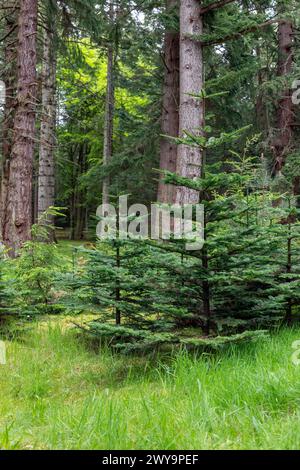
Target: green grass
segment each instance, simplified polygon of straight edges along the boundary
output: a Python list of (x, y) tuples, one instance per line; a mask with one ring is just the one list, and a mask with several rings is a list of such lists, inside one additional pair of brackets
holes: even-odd
[(285, 330), (262, 343), (247, 346), (213, 357), (196, 358), (183, 353), (163, 359), (114, 356), (110, 351), (95, 351), (76, 336), (75, 332), (52, 322), (48, 324), (38, 324), (18, 338), (7, 343), (7, 365), (0, 367), (0, 448), (11, 449), (232, 449), (300, 449), (300, 368), (293, 365), (291, 359), (293, 341), (300, 339), (300, 330)]

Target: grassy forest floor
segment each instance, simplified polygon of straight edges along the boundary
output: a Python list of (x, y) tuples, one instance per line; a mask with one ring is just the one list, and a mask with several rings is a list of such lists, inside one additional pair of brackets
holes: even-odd
[[(66, 316), (44, 316), (32, 323), (14, 319), (0, 329), (0, 339), (5, 340), (7, 351), (7, 365), (0, 365), (0, 449), (230, 449), (298, 449), (300, 445), (300, 367), (292, 364), (293, 342), (300, 339), (300, 329), (287, 329), (273, 334), (263, 342), (233, 347), (222, 353), (197, 357), (184, 352), (157, 356), (127, 356), (116, 354), (85, 339), (73, 323), (74, 318)], [(71, 264), (75, 248), (85, 244), (59, 241), (58, 249), (63, 259)], [(90, 315), (76, 315), (76, 324), (91, 319)]]
[(300, 448), (300, 366), (296, 367), (291, 360), (293, 341), (300, 339), (300, 330), (283, 330), (263, 342), (232, 349), (225, 354), (199, 358), (183, 353), (167, 357), (135, 357), (115, 355), (104, 349), (99, 350), (79, 337), (77, 331), (69, 327), (68, 320), (62, 317), (42, 320), (11, 337), (7, 344), (7, 364), (0, 367), (0, 448), (7, 449), (294, 449)]

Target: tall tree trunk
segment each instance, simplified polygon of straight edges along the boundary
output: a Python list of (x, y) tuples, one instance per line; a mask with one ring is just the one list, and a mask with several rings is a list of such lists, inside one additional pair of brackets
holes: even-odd
[[(206, 319), (206, 324), (204, 329), (206, 334), (209, 335), (211, 327), (211, 288), (209, 280), (206, 279), (202, 281), (203, 299), (203, 313)], [(209, 277), (209, 259), (206, 246), (205, 244), (202, 251), (202, 265), (204, 272), (205, 276)], [(207, 221), (205, 215), (204, 220), (204, 235), (206, 241), (206, 231)]]
[(86, 208), (85, 210), (86, 202), (86, 190), (81, 188), (79, 179), (87, 170), (87, 150), (88, 152), (87, 142), (80, 143), (78, 162), (78, 168), (77, 185), (75, 201), (75, 217), (74, 224), (75, 222), (74, 235), (74, 240), (82, 240), (84, 237), (85, 222)]
[(300, 176), (294, 176), (293, 181), (293, 193), (296, 197), (296, 204), (299, 209), (300, 207)]
[[(179, 31), (170, 30), (166, 31), (164, 43), (164, 55), (163, 57), (165, 69), (164, 77), (163, 98), (162, 121), (162, 132), (163, 136), (178, 137), (179, 133), (179, 43)], [(175, 173), (177, 160), (177, 145), (168, 138), (162, 136), (160, 147), (160, 169), (169, 171)], [(158, 202), (171, 204), (175, 202), (175, 187), (172, 185), (165, 185), (163, 182), (163, 175), (161, 175), (158, 188)], [(178, 6), (178, 0), (167, 0), (166, 10), (170, 13)]]
[[(54, 156), (56, 144), (56, 138), (55, 134), (56, 126), (56, 64), (55, 41), (55, 30), (54, 32), (55, 17), (46, 26), (44, 34), (42, 77), (42, 102), (40, 132), (39, 165), (38, 180), (38, 218), (51, 207), (55, 205), (55, 175)], [(53, 225), (53, 217), (48, 216), (48, 222)]]
[[(265, 81), (268, 80), (268, 64), (265, 62), (268, 55), (267, 51), (265, 47), (266, 46), (265, 41), (260, 38), (257, 41), (256, 50), (256, 54), (258, 63), (257, 80), (257, 84), (256, 113), (256, 122), (258, 130), (264, 133), (264, 138), (266, 141), (270, 134), (270, 124), (268, 106), (264, 95), (263, 86)], [(261, 5), (261, 0), (257, 0), (259, 1), (254, 1), (255, 9), (258, 15), (263, 15), (265, 11), (264, 5)]]
[(17, 66), (18, 71), (16, 109), (15, 114), (9, 177), (6, 212), (3, 227), (3, 236), (4, 242), (10, 249), (10, 255), (15, 256), (17, 251), (25, 241), (29, 240), (31, 236), (32, 204), (32, 172), (34, 148), (37, 85), (36, 80), (36, 47), (38, 0), (20, 0), (20, 6), (18, 22), (18, 33)]
[(76, 222), (77, 193), (78, 180), (79, 170), (79, 163), (78, 165), (80, 154), (80, 144), (76, 144), (73, 146), (71, 146), (70, 160), (72, 163), (72, 169), (71, 188), (72, 188), (70, 196), (70, 240), (75, 240)]
[(5, 0), (6, 12), (4, 34), (5, 38), (4, 43), (4, 69), (1, 78), (5, 84), (5, 97), (4, 112), (2, 128), (2, 160), (1, 183), (0, 217), (1, 233), (1, 239), (3, 239), (3, 228), (7, 203), (7, 193), (9, 178), (10, 161), (12, 146), (12, 140), (15, 111), (15, 106), (16, 84), (17, 79), (16, 74), (17, 69), (16, 64), (17, 49), (16, 45), (18, 20), (17, 14), (18, 10), (18, 1), (14, 0)]
[[(201, 2), (198, 0), (181, 0), (180, 15), (180, 102), (179, 125), (179, 136), (184, 137), (186, 131), (196, 136), (201, 135), (204, 124), (204, 105), (203, 100), (192, 97), (188, 93), (199, 94), (203, 88), (204, 78), (203, 53), (202, 47), (199, 41), (194, 41), (191, 35), (201, 35), (203, 31), (203, 19), (200, 14), (201, 10)], [(202, 154), (201, 149), (182, 144), (178, 146), (177, 167), (177, 174), (191, 179), (201, 176), (202, 160)], [(178, 187), (176, 190), (176, 203), (180, 204), (189, 203), (198, 203), (199, 199), (199, 192), (185, 187)]]
[[(103, 162), (103, 166), (108, 165), (111, 159), (113, 151), (113, 122), (115, 101), (114, 72), (114, 47), (113, 42), (111, 39), (107, 51), (107, 78), (106, 101), (105, 113), (104, 132)], [(106, 176), (103, 181), (102, 196), (102, 204), (109, 204), (109, 192), (110, 180), (109, 176)], [(109, 13), (110, 17), (111, 27), (113, 27), (114, 15), (114, 7), (112, 3), (110, 5), (110, 11)]]
[[(285, 164), (286, 157), (291, 149), (292, 134), (293, 116), (291, 89), (288, 85), (283, 90), (281, 97), (278, 104), (277, 115), (277, 122), (276, 126), (277, 130), (277, 134), (273, 144), (274, 160), (275, 158), (274, 169), (274, 175), (280, 175)], [(287, 20), (288, 21), (280, 21), (278, 29), (278, 77), (285, 79), (291, 73), (293, 64), (293, 26), (292, 22)], [(278, 7), (279, 13), (286, 11), (286, 4), (280, 1)]]

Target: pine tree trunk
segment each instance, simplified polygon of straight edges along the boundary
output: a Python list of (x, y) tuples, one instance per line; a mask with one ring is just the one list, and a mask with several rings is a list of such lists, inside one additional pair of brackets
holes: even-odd
[[(115, 101), (114, 78), (114, 48), (112, 43), (108, 44), (107, 57), (107, 79), (106, 102), (105, 112), (104, 133), (103, 162), (103, 166), (108, 165), (111, 159), (113, 151), (113, 122)], [(109, 194), (110, 180), (109, 176), (106, 176), (103, 181), (102, 196), (102, 204), (109, 204)], [(111, 24), (113, 24), (114, 16), (114, 8), (111, 2), (110, 9), (110, 16)]]
[(75, 240), (76, 232), (76, 221), (77, 213), (76, 215), (77, 201), (77, 189), (78, 185), (79, 165), (79, 161), (81, 148), (80, 144), (76, 144), (71, 147), (70, 161), (72, 162), (72, 169), (71, 188), (72, 188), (70, 196), (70, 240)]
[(297, 208), (300, 208), (300, 176), (294, 176), (293, 179), (293, 193), (296, 197), (296, 202)]
[[(164, 79), (163, 98), (162, 121), (162, 135), (166, 136), (178, 137), (179, 133), (179, 31), (166, 31), (164, 43), (164, 64), (165, 68)], [(177, 160), (177, 145), (168, 138), (162, 136), (160, 147), (160, 169), (169, 171), (175, 173)], [(163, 175), (161, 175), (158, 188), (158, 202), (171, 204), (175, 202), (175, 187), (172, 185), (165, 185), (163, 182)], [(173, 10), (178, 6), (178, 0), (167, 0), (166, 8), (168, 13)]]
[[(185, 131), (197, 136), (201, 135), (204, 124), (204, 105), (202, 100), (193, 98), (189, 93), (199, 94), (203, 88), (204, 78), (203, 52), (201, 44), (190, 37), (190, 35), (200, 35), (203, 31), (203, 19), (200, 14), (201, 8), (201, 2), (198, 0), (181, 0), (180, 17), (180, 102), (179, 125), (179, 136), (185, 136)], [(180, 176), (187, 177), (192, 179), (201, 176), (202, 162), (202, 153), (200, 149), (185, 145), (178, 145), (177, 168), (177, 172)], [(176, 190), (176, 203), (180, 204), (189, 203), (198, 203), (199, 199), (199, 193), (186, 187), (178, 187)]]
[(77, 188), (75, 192), (75, 217), (74, 224), (75, 222), (74, 235), (74, 240), (81, 240), (84, 238), (85, 220), (86, 211), (85, 207), (86, 197), (86, 193), (85, 189), (81, 189), (79, 184), (79, 179), (87, 170), (86, 162), (87, 152), (87, 143), (85, 142), (80, 145), (79, 154), (77, 165), (78, 169), (77, 180)]
[[(56, 64), (55, 43), (54, 21), (46, 26), (44, 34), (42, 78), (42, 102), (40, 132), (39, 165), (38, 182), (38, 218), (51, 207), (55, 206), (55, 177), (54, 156), (56, 144), (55, 130), (56, 128)], [(53, 225), (53, 217), (49, 216), (47, 221)]]
[(5, 98), (4, 112), (2, 128), (2, 159), (0, 215), (1, 233), (1, 239), (3, 239), (3, 230), (5, 215), (7, 204), (7, 194), (9, 178), (10, 159), (11, 155), (13, 130), (15, 111), (16, 83), (17, 79), (16, 74), (16, 62), (17, 50), (16, 46), (17, 32), (17, 12), (18, 2), (15, 0), (6, 0), (6, 14), (4, 32), (5, 39), (4, 42), (4, 69), (2, 77), (6, 87)]
[[(293, 116), (292, 94), (291, 89), (287, 86), (283, 91), (278, 105), (277, 116), (277, 122), (276, 126), (277, 130), (277, 134), (273, 144), (273, 149), (275, 161), (274, 168), (274, 175), (280, 175), (285, 164), (286, 157), (291, 149), (292, 134)], [(279, 50), (278, 65), (278, 77), (285, 79), (292, 72), (293, 60), (293, 25), (291, 21), (283, 21), (279, 23), (278, 32), (278, 46)], [(286, 6), (280, 3), (279, 7), (279, 11), (285, 11)]]
[(36, 107), (36, 44), (38, 0), (20, 0), (20, 7), (18, 23), (17, 67), (18, 71), (16, 109), (15, 114), (9, 178), (7, 198), (7, 204), (3, 227), (4, 242), (10, 249), (10, 255), (15, 256), (17, 251), (25, 241), (29, 240), (31, 235), (32, 207), (32, 173), (34, 146)]

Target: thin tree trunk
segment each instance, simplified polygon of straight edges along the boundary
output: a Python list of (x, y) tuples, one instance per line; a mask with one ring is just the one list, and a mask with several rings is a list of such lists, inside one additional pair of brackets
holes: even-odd
[(119, 215), (117, 215), (117, 238), (116, 256), (116, 260), (117, 276), (115, 288), (115, 298), (116, 302), (115, 317), (116, 325), (121, 325), (121, 311), (120, 307), (121, 295), (121, 285), (119, 277), (120, 276), (121, 260), (121, 256), (119, 240), (120, 234), (120, 224)]
[[(267, 64), (262, 62), (265, 60), (266, 53), (264, 48), (265, 44), (261, 39), (257, 39), (256, 52), (258, 64), (257, 80), (258, 90), (256, 101), (256, 121), (259, 132), (263, 130), (266, 140), (270, 134), (269, 124), (268, 109), (266, 101), (264, 96), (263, 87), (264, 81), (266, 80), (265, 76), (267, 67)], [(260, 1), (254, 1), (255, 9), (259, 15), (264, 15), (264, 7)]]
[[(204, 281), (202, 282), (203, 292), (203, 312), (204, 316), (206, 319), (205, 332), (207, 336), (210, 334), (211, 328), (211, 309), (210, 305), (211, 301), (210, 292), (210, 285), (209, 281)], [(203, 257), (202, 261), (203, 263), (203, 267), (207, 273), (208, 268), (208, 263), (207, 254), (203, 253)]]
[(297, 208), (300, 208), (300, 176), (294, 176), (293, 179), (293, 193), (296, 197), (296, 202)]
[[(40, 133), (39, 164), (38, 185), (38, 218), (40, 218), (44, 212), (55, 205), (55, 175), (54, 158), (56, 143), (55, 131), (56, 127), (56, 65), (55, 40), (54, 21), (50, 22), (46, 26), (44, 34), (42, 78), (42, 103)], [(48, 222), (52, 225), (54, 221), (52, 216), (48, 216)]]
[(70, 161), (72, 161), (72, 174), (71, 187), (72, 189), (70, 197), (70, 240), (75, 240), (76, 222), (76, 218), (77, 196), (77, 187), (79, 171), (79, 161), (81, 148), (80, 144), (77, 144), (73, 147), (72, 145), (71, 150)]
[[(291, 148), (292, 135), (293, 115), (291, 91), (290, 87), (286, 86), (278, 103), (277, 118), (277, 122), (276, 126), (277, 130), (277, 134), (273, 144), (274, 160), (275, 158), (274, 169), (275, 176), (280, 175), (285, 164), (286, 158)], [(278, 76), (284, 79), (291, 73), (293, 64), (293, 25), (291, 21), (283, 21), (279, 23), (278, 30), (278, 51), (279, 55), (278, 60)], [(279, 13), (286, 10), (286, 6), (279, 2)]]
[[(115, 101), (114, 78), (114, 47), (112, 42), (108, 45), (107, 56), (107, 79), (106, 102), (105, 112), (104, 133), (103, 162), (103, 166), (108, 165), (111, 159), (113, 151), (113, 122)], [(109, 194), (110, 180), (109, 176), (106, 176), (103, 181), (102, 196), (102, 204), (109, 204)], [(111, 26), (113, 25), (114, 17), (114, 7), (112, 3), (110, 5), (110, 16)]]
[[(162, 125), (162, 135), (165, 136), (178, 137), (179, 133), (179, 54), (180, 44), (178, 31), (166, 31), (164, 43), (164, 64), (165, 68), (163, 94)], [(169, 171), (175, 173), (177, 161), (177, 145), (171, 140), (165, 137), (162, 137), (160, 147), (160, 169)], [(161, 175), (158, 188), (158, 202), (171, 204), (175, 202), (175, 187), (172, 185), (167, 185), (163, 183), (164, 176)], [(178, 5), (178, 0), (167, 0), (166, 10), (169, 12), (173, 11)]]
[(259, 65), (259, 69), (257, 74), (257, 78), (258, 92), (256, 100), (256, 118), (257, 128), (264, 133), (265, 136), (268, 137), (270, 132), (269, 125), (268, 111), (267, 104), (265, 100), (264, 93), (262, 90), (264, 82), (264, 76), (262, 62), (262, 49), (260, 44), (258, 43), (256, 50), (257, 57)]
[[(75, 204), (75, 214), (76, 214), (74, 222), (75, 223), (74, 234), (74, 240), (81, 240), (84, 238), (85, 218), (85, 211), (86, 193), (85, 189), (81, 189), (79, 185), (79, 187), (76, 191)], [(78, 168), (77, 185), (78, 186), (78, 181), (80, 177), (86, 172), (87, 142), (85, 142), (80, 145), (78, 164)]]
[(16, 112), (14, 122), (14, 131), (11, 155), (7, 201), (7, 205), (3, 228), (4, 236), (4, 242), (10, 249), (11, 256), (15, 256), (17, 251), (25, 241), (29, 240), (31, 236), (32, 206), (32, 178), (35, 130), (37, 84), (36, 79), (36, 47), (38, 0), (20, 0), (20, 7), (18, 23), (18, 45), (17, 66), (18, 72), (17, 89)]
[[(201, 35), (203, 31), (203, 20), (200, 14), (201, 8), (201, 2), (198, 0), (181, 0), (180, 17), (180, 93), (179, 136), (184, 137), (186, 131), (196, 136), (201, 135), (204, 124), (204, 105), (203, 100), (195, 98), (189, 95), (191, 93), (199, 95), (203, 89), (204, 77), (203, 54), (202, 46), (199, 41), (194, 41), (191, 35)], [(183, 144), (178, 146), (177, 169), (177, 174), (181, 176), (193, 179), (201, 176), (202, 160), (202, 153), (200, 148), (193, 147)], [(199, 192), (185, 187), (178, 187), (176, 190), (176, 203), (180, 204), (189, 203), (198, 203), (199, 199)]]
[[(291, 224), (289, 224), (288, 229), (287, 250), (287, 273), (291, 275), (292, 269), (292, 228)], [(285, 321), (289, 326), (292, 322), (292, 300), (288, 298), (286, 309)]]
[[(289, 214), (287, 230), (288, 228), (287, 239), (287, 262), (286, 271), (289, 276), (292, 272), (293, 265), (292, 248), (293, 239), (292, 228), (291, 217)], [(284, 322), (289, 325), (291, 325), (292, 321), (293, 306), (291, 298), (288, 298), (287, 301), (285, 317)], [(289, 198), (288, 202), (289, 208), (289, 213), (291, 210), (292, 205), (291, 203), (291, 199)], [(288, 282), (292, 282), (289, 279)]]
[(5, 37), (4, 46), (4, 70), (1, 78), (5, 84), (5, 100), (3, 121), (2, 128), (2, 160), (1, 183), (0, 219), (1, 229), (1, 239), (3, 239), (3, 229), (6, 209), (7, 207), (7, 194), (9, 178), (10, 158), (11, 157), (13, 128), (14, 124), (15, 109), (16, 87), (17, 78), (16, 73), (17, 69), (16, 64), (17, 49), (16, 45), (17, 35), (17, 12), (18, 2), (15, 0), (6, 0), (5, 4), (7, 11), (5, 21), (4, 33)]

